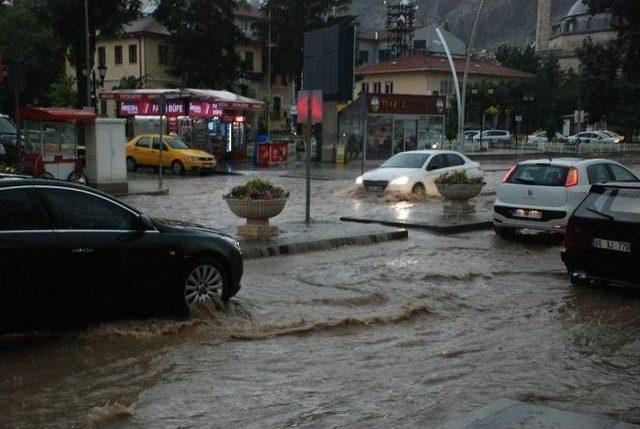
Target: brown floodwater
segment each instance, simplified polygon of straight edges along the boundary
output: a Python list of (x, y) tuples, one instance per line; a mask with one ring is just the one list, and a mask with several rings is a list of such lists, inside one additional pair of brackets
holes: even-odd
[(65, 428), (104, 427), (151, 428), (374, 427), (407, 426), (434, 427), (503, 397), (580, 411), (605, 414), (640, 423), (640, 291), (623, 289), (574, 288), (569, 283), (559, 257), (559, 242), (528, 236), (517, 242), (501, 242), (489, 231), (449, 237), (412, 232), (408, 241), (247, 262), (242, 291), (228, 306), (220, 304), (202, 310), (197, 319), (183, 321), (163, 320), (110, 323), (66, 333), (39, 332), (25, 336), (11, 336), (0, 339), (0, 428)]

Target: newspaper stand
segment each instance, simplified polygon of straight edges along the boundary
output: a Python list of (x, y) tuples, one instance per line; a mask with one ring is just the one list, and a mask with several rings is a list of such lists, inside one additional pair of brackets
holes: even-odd
[(24, 172), (32, 175), (82, 183), (86, 183), (86, 177), (84, 173), (85, 160), (83, 154), (83, 148), (78, 145), (78, 133), (85, 129), (77, 124), (94, 123), (96, 119), (95, 113), (90, 111), (61, 108), (48, 108), (32, 107), (21, 110), (21, 117), (26, 140), (24, 144), (25, 152), (23, 168)]

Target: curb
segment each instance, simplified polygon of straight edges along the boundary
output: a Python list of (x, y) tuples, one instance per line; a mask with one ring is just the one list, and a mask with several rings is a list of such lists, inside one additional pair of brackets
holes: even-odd
[(334, 249), (345, 246), (362, 246), (392, 241), (408, 239), (408, 231), (405, 229), (399, 229), (386, 232), (384, 232), (341, 237), (335, 237), (310, 241), (303, 241), (281, 244), (250, 246), (251, 242), (240, 242), (244, 259), (255, 259), (268, 257), (289, 255), (328, 250)]
[(431, 224), (396, 221), (390, 221), (374, 219), (365, 219), (346, 217), (341, 217), (339, 221), (370, 224), (375, 223), (387, 226), (412, 229), (421, 229), (431, 231), (442, 234), (454, 234), (466, 232), (486, 230), (493, 228), (493, 224), (492, 221), (486, 221), (444, 226), (440, 226)]
[(112, 194), (117, 197), (139, 196), (164, 196), (169, 195), (169, 190), (170, 189), (166, 188), (165, 189), (154, 191), (129, 192), (124, 194)]

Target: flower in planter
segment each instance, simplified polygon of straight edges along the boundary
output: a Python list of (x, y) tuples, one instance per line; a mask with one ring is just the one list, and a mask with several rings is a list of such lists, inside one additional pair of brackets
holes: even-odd
[(468, 185), (475, 184), (485, 184), (485, 183), (482, 177), (469, 177), (465, 171), (461, 170), (449, 173), (445, 173), (438, 177), (435, 181), (436, 184)]
[(229, 193), (223, 195), (223, 199), (245, 200), (274, 200), (285, 199), (289, 197), (289, 192), (286, 191), (279, 187), (275, 186), (269, 182), (261, 179), (254, 179), (249, 181), (244, 185), (237, 186), (231, 189)]

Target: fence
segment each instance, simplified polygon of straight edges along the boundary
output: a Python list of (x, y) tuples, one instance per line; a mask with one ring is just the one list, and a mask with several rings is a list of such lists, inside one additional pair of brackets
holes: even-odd
[[(528, 141), (521, 141), (516, 144), (514, 143), (504, 149), (511, 151), (550, 153), (574, 154), (578, 155), (583, 154), (612, 153), (635, 152), (640, 152), (640, 143), (583, 143), (579, 144), (571, 143), (549, 142), (545, 143)], [(469, 153), (478, 152), (483, 152), (479, 141), (464, 141), (464, 151)], [(441, 148), (445, 150), (459, 150), (458, 141), (445, 141)], [(482, 146), (487, 147), (487, 142), (484, 142)], [(490, 152), (495, 149), (489, 149)]]

